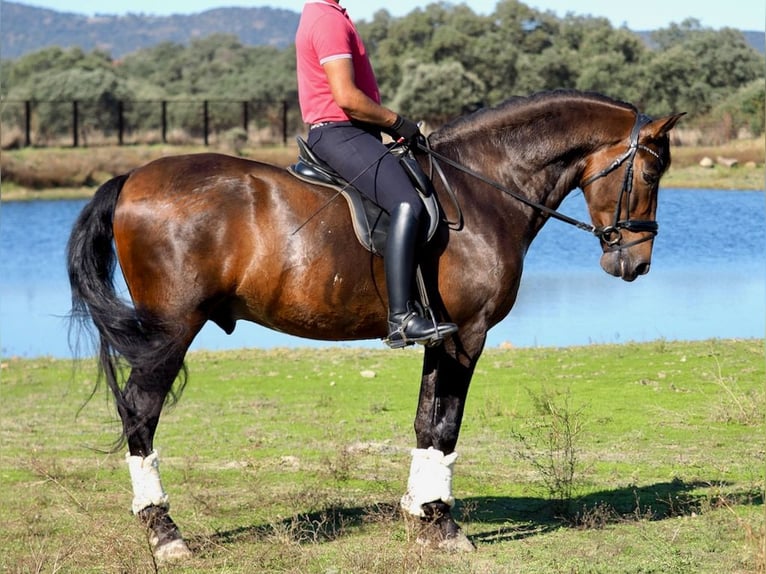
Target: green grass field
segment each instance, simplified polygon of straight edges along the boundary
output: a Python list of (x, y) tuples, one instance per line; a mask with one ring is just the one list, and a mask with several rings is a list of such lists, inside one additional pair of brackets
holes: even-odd
[(405, 487), (414, 435), (412, 426), (419, 384), (421, 352), (341, 348), (199, 352), (188, 355), (190, 381), (180, 403), (163, 414), (156, 442), (173, 515), (195, 555), (178, 565), (155, 566), (144, 532), (129, 511), (132, 495), (124, 452), (107, 453), (120, 427), (103, 386), (88, 403), (96, 375), (89, 362), (7, 359), (0, 370), (0, 571), (14, 573), (148, 572), (219, 573), (283, 572), (332, 574), (375, 573), (663, 573), (748, 573), (766, 570), (766, 528), (764, 524), (764, 343), (763, 339), (609, 345), (554, 349), (488, 349), (480, 362), (469, 395), (455, 470), (456, 517), (479, 549), (471, 555), (446, 555), (422, 549), (408, 534), (396, 510)]

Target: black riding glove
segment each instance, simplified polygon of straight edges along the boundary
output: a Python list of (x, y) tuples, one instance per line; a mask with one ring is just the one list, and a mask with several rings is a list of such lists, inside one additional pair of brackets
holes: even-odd
[(422, 135), (418, 126), (415, 122), (399, 115), (397, 115), (396, 120), (389, 129), (394, 134), (397, 139), (402, 139), (406, 142), (412, 142)]

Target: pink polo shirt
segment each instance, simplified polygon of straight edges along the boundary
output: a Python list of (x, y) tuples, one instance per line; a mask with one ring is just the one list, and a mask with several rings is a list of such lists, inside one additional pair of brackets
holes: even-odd
[(329, 121), (346, 121), (351, 118), (334, 102), (323, 64), (339, 58), (352, 58), (356, 86), (375, 102), (380, 104), (380, 94), (375, 76), (362, 40), (344, 8), (335, 3), (321, 0), (308, 0), (304, 6), (296, 35), (296, 59), (299, 102), (304, 123), (312, 124)]

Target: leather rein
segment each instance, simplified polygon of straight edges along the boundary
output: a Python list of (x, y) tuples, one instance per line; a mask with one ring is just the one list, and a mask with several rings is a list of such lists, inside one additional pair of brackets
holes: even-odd
[[(447, 164), (514, 198), (540, 212), (593, 234), (607, 245), (606, 251), (618, 251), (652, 239), (658, 234), (658, 222), (650, 220), (630, 219), (630, 195), (633, 183), (633, 165), (636, 153), (640, 149), (660, 159), (659, 155), (648, 147), (638, 143), (640, 129), (652, 120), (649, 116), (639, 113), (632, 128), (628, 150), (608, 166), (598, 173), (582, 182), (579, 187), (583, 189), (598, 179), (606, 176), (627, 162), (623, 184), (618, 197), (612, 224), (605, 226), (597, 226), (575, 219), (545, 205), (534, 201), (431, 149), (426, 137), (414, 144), (428, 155), (431, 166), (431, 180), (435, 169), (438, 173), (459, 213), (458, 225), (462, 225), (462, 213), (455, 193), (445, 176), (439, 162)], [(622, 230), (648, 233), (644, 237), (622, 245)], [(626, 202), (627, 219), (620, 219), (623, 202)]]

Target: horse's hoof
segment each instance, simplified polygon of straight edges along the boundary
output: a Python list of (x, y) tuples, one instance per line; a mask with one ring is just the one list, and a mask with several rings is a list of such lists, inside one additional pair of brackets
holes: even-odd
[[(444, 539), (437, 543), (437, 549), (444, 551), (458, 553), (470, 553), (476, 551), (476, 547), (470, 539), (458, 528), (458, 532), (452, 536)], [(418, 543), (422, 543), (419, 539)]]
[(192, 554), (182, 537), (180, 532), (176, 525), (169, 515), (166, 507), (150, 506), (139, 512), (138, 516), (147, 528), (149, 532), (149, 542), (157, 561), (172, 561), (190, 557)]
[(404, 510), (403, 513), (409, 540), (414, 539), (418, 544), (426, 548), (443, 551), (464, 553), (473, 552), (477, 549), (453, 519), (448, 506), (442, 503), (430, 503), (422, 506), (427, 516), (423, 517), (414, 516)]
[(192, 554), (185, 542), (181, 539), (176, 539), (164, 544), (154, 547), (153, 552), (158, 563), (163, 563), (181, 560), (191, 557)]

